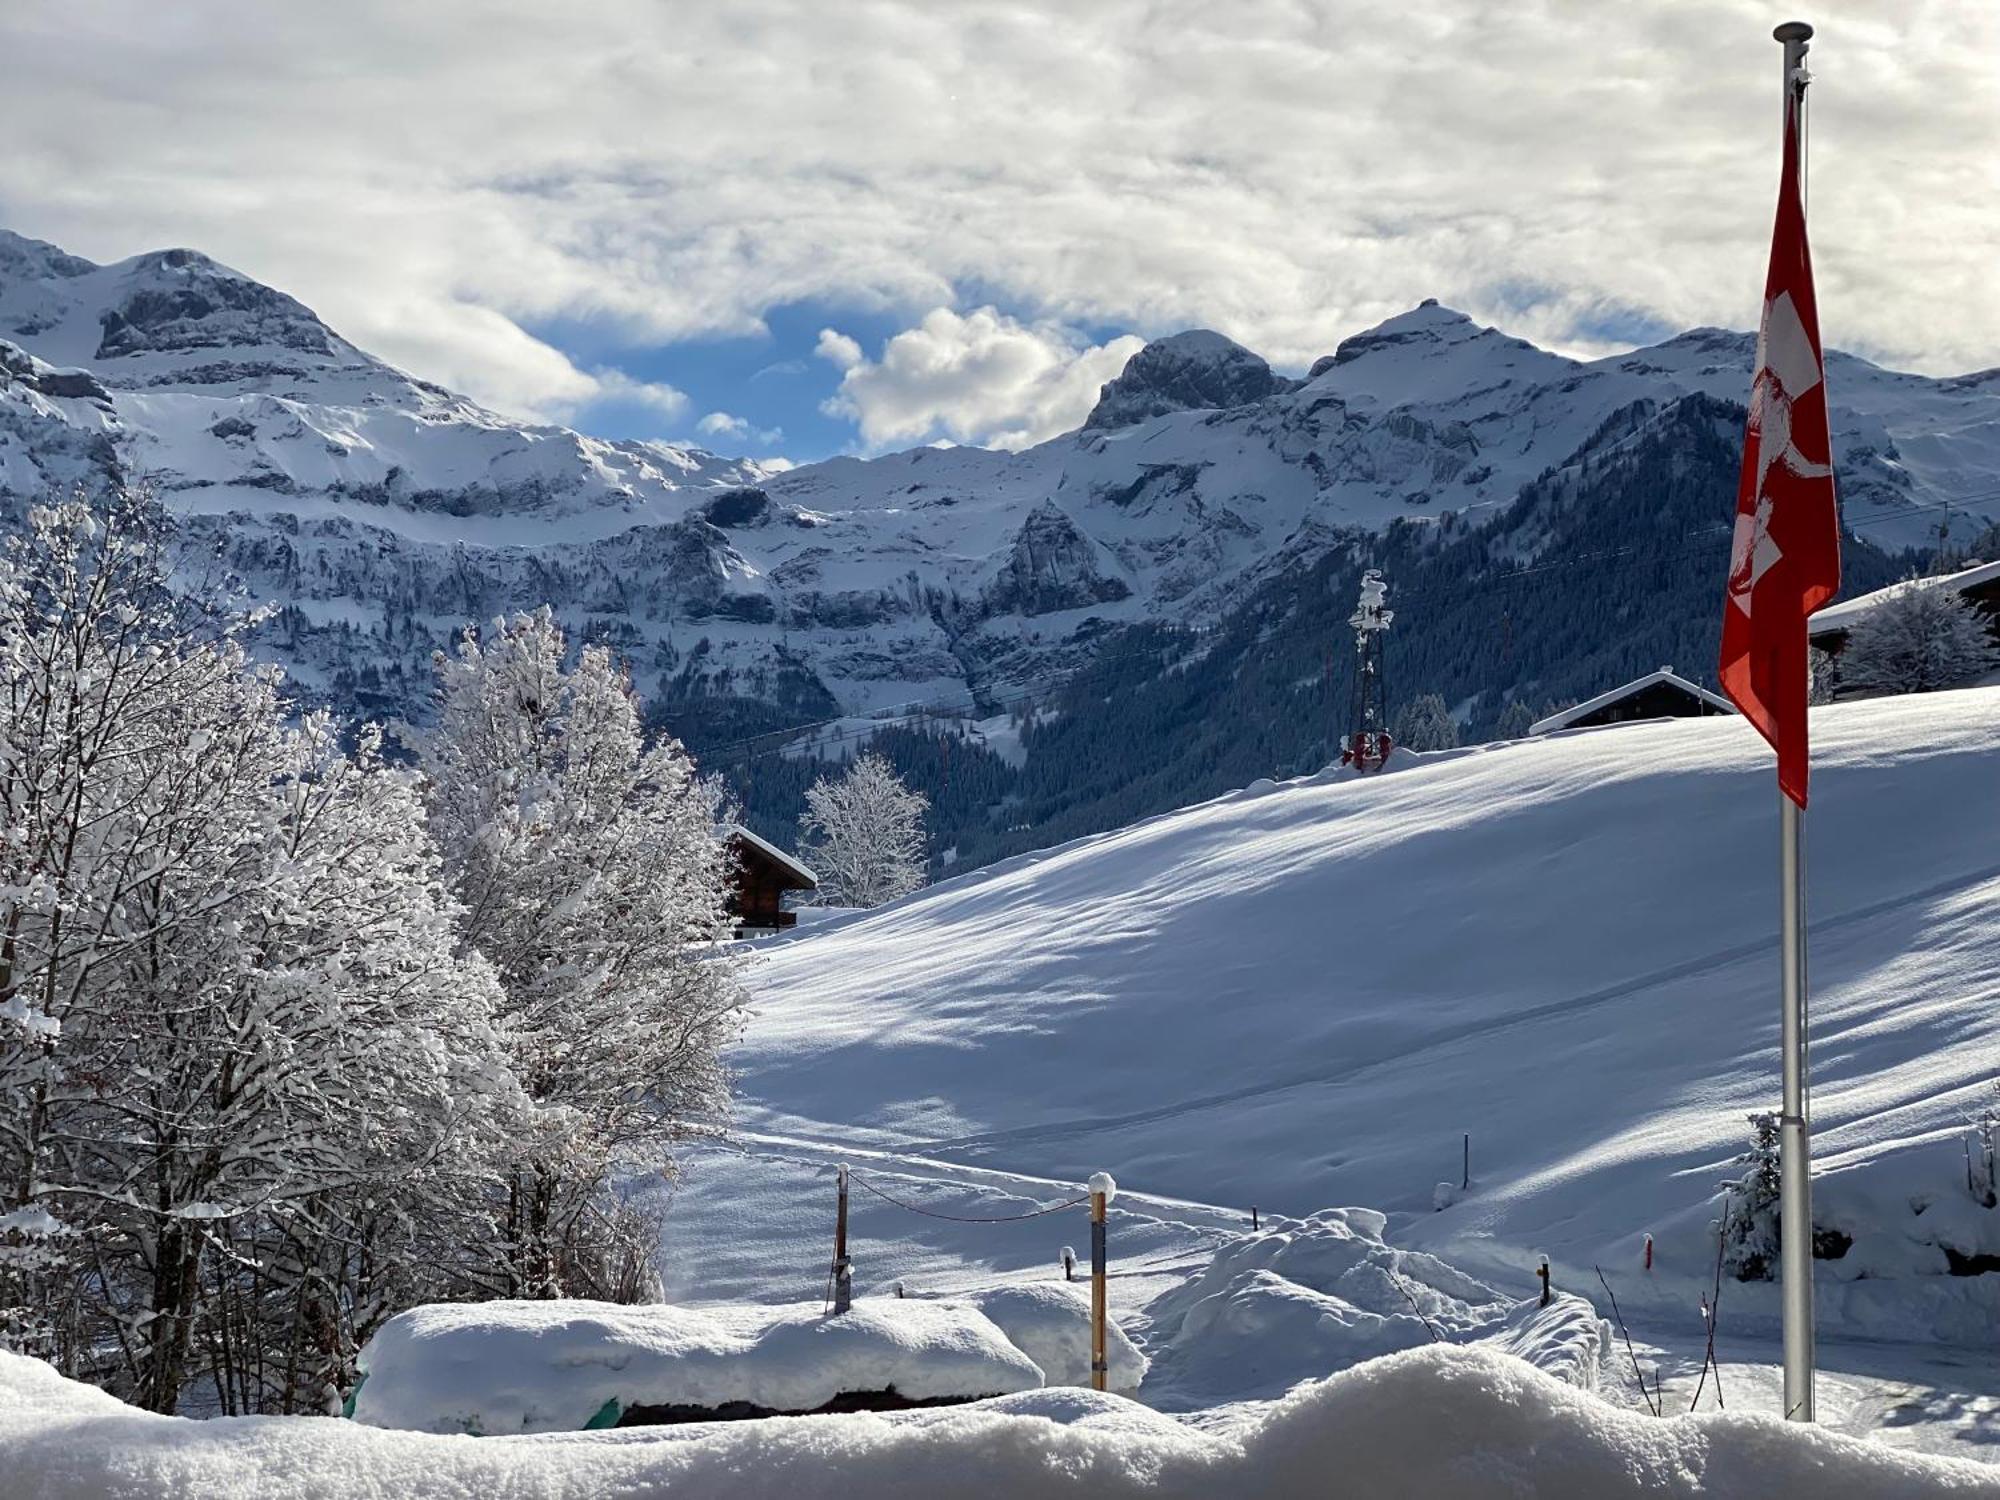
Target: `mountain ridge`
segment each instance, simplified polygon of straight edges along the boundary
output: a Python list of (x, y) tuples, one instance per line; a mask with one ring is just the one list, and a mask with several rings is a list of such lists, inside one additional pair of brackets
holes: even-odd
[[(146, 483), (257, 597), (280, 606), (260, 645), (288, 667), (302, 696), (353, 714), (420, 717), (428, 701), (429, 657), (468, 623), (548, 602), (575, 633), (618, 648), (661, 718), (699, 747), (828, 719), (847, 745), (866, 735), (869, 716), (915, 702), (971, 725), (1023, 681), (1058, 683), (1130, 631), (1228, 630), (1252, 596), (1409, 529), (1435, 551), (1466, 528), (1490, 527), (1613, 432), (1697, 398), (1742, 406), (1751, 336), (1706, 328), (1594, 362), (1547, 352), (1431, 300), (1350, 337), (1296, 378), (1214, 331), (1191, 330), (1149, 342), (1104, 389), (1085, 426), (1022, 452), (927, 447), (780, 469), (681, 444), (607, 441), (548, 424), (514, 422), (358, 350), (298, 301), (191, 250), (155, 251), (103, 266), (0, 230), (0, 493), (15, 502), (74, 484)], [(1921, 544), (1942, 514), (1965, 531), (2000, 515), (2000, 381), (1903, 375), (1836, 352), (1828, 363), (1847, 519), (1887, 546)], [(1511, 524), (1499, 530), (1514, 561), (1531, 561), (1565, 533)]]

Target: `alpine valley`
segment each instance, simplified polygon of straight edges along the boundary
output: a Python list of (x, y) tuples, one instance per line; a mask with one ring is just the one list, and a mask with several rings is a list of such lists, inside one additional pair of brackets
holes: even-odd
[[(936, 447), (787, 469), (671, 443), (605, 440), (504, 418), (355, 349), (298, 301), (186, 249), (100, 265), (0, 230), (0, 493), (12, 511), (54, 491), (145, 484), (182, 522), (191, 555), (216, 559), (252, 598), (275, 605), (258, 645), (287, 668), (300, 696), (357, 717), (424, 717), (433, 654), (472, 622), (547, 603), (573, 631), (623, 653), (653, 715), (735, 783), (753, 827), (788, 843), (803, 790), (828, 758), (873, 741), (931, 798), (938, 861), (976, 863), (1112, 826), (1264, 777), (1315, 770), (1333, 755), (1351, 688), (1345, 622), (1362, 568), (1380, 567), (1391, 582), (1390, 700), (1441, 693), (1470, 738), (1604, 688), (1664, 664), (1710, 679), (1753, 338), (1709, 327), (1592, 363), (1551, 354), (1430, 301), (1355, 336), (1293, 378), (1216, 332), (1190, 331), (1149, 343), (1108, 386), (1080, 430), (1019, 453)], [(1961, 549), (2000, 518), (2000, 370), (1936, 380), (1828, 355), (1850, 593), (1889, 583), (1941, 543)]]

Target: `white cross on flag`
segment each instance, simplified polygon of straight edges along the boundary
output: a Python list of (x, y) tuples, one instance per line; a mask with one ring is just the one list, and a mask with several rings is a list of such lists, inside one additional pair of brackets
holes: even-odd
[(1750, 403), (1724, 615), (1719, 674), (1724, 691), (1777, 752), (1779, 787), (1801, 808), (1807, 803), (1807, 619), (1839, 591), (1839, 534), (1821, 348), (1799, 176), (1798, 105), (1795, 88), (1786, 111), (1782, 177)]

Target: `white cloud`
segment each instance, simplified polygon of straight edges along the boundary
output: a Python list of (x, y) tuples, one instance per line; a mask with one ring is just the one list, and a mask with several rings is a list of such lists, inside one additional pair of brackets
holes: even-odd
[[(1453, 0), (1402, 9), (1356, 0), (1126, 0), (1098, 6), (1035, 0), (994, 8), (890, 0), (864, 7), (781, 0), (710, 6), (630, 0), (567, 8), (497, 0), (351, 0), (339, 6), (233, 6), (217, 0), (16, 0), (0, 10), (10, 123), (0, 182), (8, 225), (102, 260), (188, 243), (300, 296), (363, 346), (500, 406), (548, 414), (590, 403), (600, 380), (522, 330), (565, 319), (635, 343), (756, 330), (767, 308), (808, 299), (910, 314), (976, 297), (1070, 326), (1215, 327), (1290, 368), (1428, 294), (1557, 346), (1598, 347), (1608, 314), (1746, 327), (1757, 313), (1776, 177), (1776, 50), (1763, 0), (1683, 0), (1669, 7)], [(2000, 10), (1981, 0), (1938, 0), (1916, 25), (1901, 0), (1851, 0), (1814, 43), (1812, 209), (1824, 328), (1831, 342), (1934, 372), (2000, 364), (2000, 205), (1991, 189), (1990, 146), (2000, 102)]]
[(767, 447), (781, 441), (783, 437), (782, 428), (761, 428), (743, 418), (722, 410), (707, 412), (696, 424), (696, 432), (702, 436)]
[(822, 328), (819, 333), (815, 354), (843, 371), (851, 369), (862, 363), (864, 356), (860, 345), (856, 340), (831, 328)]
[(840, 388), (826, 409), (855, 420), (870, 446), (919, 441), (941, 432), (954, 441), (1011, 449), (1023, 448), (1079, 426), (1096, 400), (1101, 384), (1115, 377), (1144, 341), (1129, 335), (1092, 347), (1058, 324), (1025, 325), (988, 306), (962, 316), (948, 308), (933, 309), (917, 325), (887, 340), (879, 361), (867, 361), (855, 341), (828, 328), (819, 335), (821, 352), (833, 348), (845, 370)]
[(594, 390), (588, 399), (592, 401), (617, 401), (644, 407), (664, 417), (677, 419), (685, 410), (689, 400), (684, 393), (669, 384), (636, 380), (613, 366), (591, 370), (587, 377), (593, 382)]

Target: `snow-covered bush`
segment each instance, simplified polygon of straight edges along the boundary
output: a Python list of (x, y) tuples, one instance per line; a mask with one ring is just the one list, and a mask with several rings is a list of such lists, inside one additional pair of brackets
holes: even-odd
[(1933, 691), (1960, 685), (2000, 666), (2000, 648), (1993, 643), (1990, 618), (1963, 595), (1947, 587), (1912, 584), (1895, 591), (1856, 620), (1838, 661), (1842, 684), (1865, 693), (1894, 694)]
[(498, 1283), (509, 1295), (612, 1295), (631, 1284), (638, 1229), (608, 1188), (613, 1154), (644, 1145), (658, 1164), (668, 1142), (718, 1128), (728, 1102), (727, 1076), (717, 1053), (739, 1025), (743, 996), (730, 966), (708, 946), (727, 934), (725, 851), (714, 835), (715, 798), (678, 742), (667, 736), (646, 744), (630, 683), (605, 648), (586, 646), (570, 667), (562, 629), (546, 608), (467, 633), (455, 657), (439, 656), (438, 728), (421, 745), (430, 820), (450, 885), (465, 910), (460, 946), (492, 962), (502, 993), (500, 1025), (513, 1071), (532, 1101), (533, 1115), (503, 1174), (506, 1249)]
[(1422, 694), (1401, 706), (1389, 731), (1396, 744), (1410, 750), (1425, 751), (1455, 748), (1459, 742), (1459, 728), (1441, 694)]
[[(97, 508), (78, 501), (36, 511), (0, 566), (0, 1211), (15, 1242), (0, 1269), (0, 1303), (39, 1308), (44, 1353), (156, 1410), (172, 1410), (191, 1372), (207, 1362), (224, 1403), (322, 1405), (368, 1314), (351, 1279), (359, 1218), (395, 1202), (414, 1219), (436, 1223), (461, 1194), (447, 1168), (496, 1132), (487, 1104), (507, 1094), (489, 1023), (497, 993), (485, 964), (461, 962), (410, 775), (384, 765), (369, 735), (350, 757), (321, 716), (289, 723), (275, 670), (251, 665), (239, 640), (248, 618), (170, 589), (161, 513), (142, 499)], [(226, 1244), (261, 1245), (282, 1234), (296, 1246), (299, 1274), (219, 1251)], [(257, 1299), (233, 1295), (239, 1271), (258, 1280)], [(219, 1364), (200, 1339), (217, 1332), (229, 1345)], [(386, 1239), (357, 1252), (391, 1253)]]
[(1779, 1256), (1780, 1166), (1780, 1127), (1777, 1114), (1761, 1112), (1748, 1116), (1753, 1138), (1750, 1149), (1734, 1159), (1735, 1164), (1747, 1168), (1741, 1177), (1724, 1183), (1726, 1197), (1724, 1217), (1720, 1227), (1724, 1268), (1739, 1281), (1771, 1279)]
[(852, 908), (871, 908), (915, 891), (924, 885), (926, 796), (908, 789), (885, 759), (871, 752), (858, 757), (840, 780), (822, 777), (806, 792), (807, 811), (800, 817), (800, 852), (819, 876), (817, 903)]

